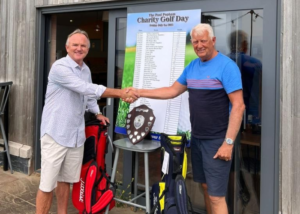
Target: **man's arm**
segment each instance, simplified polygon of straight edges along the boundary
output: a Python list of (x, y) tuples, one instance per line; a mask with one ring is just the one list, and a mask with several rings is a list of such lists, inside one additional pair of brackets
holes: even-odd
[[(243, 118), (243, 114), (245, 107), (243, 99), (243, 94), (242, 90), (238, 90), (228, 94), (228, 96), (232, 105), (232, 107), (229, 119), (229, 123), (226, 135), (225, 139), (226, 138), (230, 138), (234, 141), (240, 129), (242, 118)], [(217, 158), (225, 160), (230, 160), (232, 155), (233, 145), (229, 145), (225, 142), (224, 142), (214, 157), (215, 158)]]
[(124, 100), (127, 100), (125, 101), (131, 103), (133, 102), (140, 97), (139, 96), (137, 89), (133, 88), (115, 89), (110, 88), (106, 88), (106, 89), (101, 96), (102, 97), (120, 98)]
[[(89, 112), (94, 113), (92, 114), (100, 113), (100, 111), (99, 107), (97, 103), (97, 100), (93, 98), (88, 98), (87, 105), (87, 106), (89, 110)], [(97, 114), (96, 117), (99, 121), (101, 121), (105, 126), (108, 122), (109, 124), (109, 118), (108, 118), (101, 114)]]
[(50, 83), (54, 83), (64, 88), (66, 88), (73, 91), (86, 96), (89, 96), (89, 98), (93, 98), (98, 99), (106, 88), (105, 86), (95, 84), (91, 83), (91, 78), (88, 82), (80, 78), (74, 73), (73, 73), (71, 69), (63, 65), (59, 64), (54, 64), (51, 68), (48, 79)]
[(138, 89), (139, 95), (141, 97), (143, 97), (155, 99), (170, 99), (176, 97), (181, 94), (187, 90), (187, 86), (183, 85), (176, 81), (175, 81), (173, 85), (169, 87), (165, 87), (154, 89)]
[(63, 65), (56, 65), (51, 68), (49, 75), (49, 81), (51, 81), (63, 87), (76, 92), (85, 95), (90, 97), (88, 98), (93, 98), (97, 99), (100, 97), (108, 97), (119, 98), (124, 99), (129, 98), (127, 102), (131, 102), (130, 103), (134, 101), (138, 98), (136, 90), (131, 90), (127, 95), (126, 90), (127, 89), (117, 89), (107, 88), (104, 86), (91, 83), (91, 79), (90, 78), (90, 82), (85, 81), (73, 73), (70, 69)]
[(229, 123), (226, 135), (226, 138), (230, 138), (234, 141), (240, 129), (241, 124), (245, 107), (243, 98), (243, 94), (242, 90), (239, 90), (232, 93), (228, 94), (228, 96), (232, 105), (232, 108), (229, 119)]

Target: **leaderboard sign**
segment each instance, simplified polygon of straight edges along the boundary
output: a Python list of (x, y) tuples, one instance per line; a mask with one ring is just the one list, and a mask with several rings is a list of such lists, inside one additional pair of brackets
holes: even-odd
[[(170, 11), (160, 12), (134, 13), (129, 13), (127, 17), (127, 29), (125, 58), (122, 84), (122, 88), (131, 87), (147, 89), (152, 89), (170, 86), (175, 82), (189, 63), (197, 57), (193, 50), (189, 34), (192, 28), (201, 22), (201, 9), (195, 10)], [(152, 138), (159, 140), (159, 133), (173, 134), (186, 133), (189, 135), (191, 129), (189, 117), (188, 91), (176, 98), (167, 100), (159, 100), (144, 98), (140, 98), (134, 103), (130, 105), (120, 100), (118, 112), (115, 132), (123, 134), (126, 134), (126, 114), (138, 105), (146, 105), (153, 110), (156, 120), (152, 128)]]

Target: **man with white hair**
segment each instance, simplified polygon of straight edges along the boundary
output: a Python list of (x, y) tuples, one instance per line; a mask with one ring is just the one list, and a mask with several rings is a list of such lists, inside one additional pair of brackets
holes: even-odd
[[(190, 117), (192, 129), (191, 146), (191, 150), (193, 174), (194, 181), (201, 183), (204, 192), (206, 208), (208, 214), (228, 214), (228, 210), (225, 198), (228, 182), (233, 148), (235, 139), (240, 128), (243, 113), (245, 108), (243, 98), (241, 76), (238, 66), (232, 60), (215, 49), (216, 38), (210, 25), (206, 24), (199, 24), (191, 30), (191, 42), (195, 52), (199, 58), (195, 59), (186, 67), (181, 75), (172, 86), (154, 89), (150, 90), (146, 89), (138, 89), (140, 97), (144, 97), (156, 99), (169, 99), (177, 96), (188, 90), (189, 94)], [(229, 110), (231, 104), (231, 113)]]
[(36, 214), (48, 214), (52, 201), (53, 193), (53, 189), (56, 188), (57, 205), (57, 214), (67, 214), (67, 207), (70, 190), (70, 183), (74, 183), (79, 181), (80, 174), (83, 156), (83, 145), (85, 141), (85, 130), (84, 115), (86, 108), (92, 113), (96, 114), (96, 118), (106, 124), (110, 120), (101, 114), (97, 100), (103, 97), (109, 97), (126, 99), (130, 103), (139, 98), (133, 89), (113, 89), (100, 85), (92, 84), (90, 69), (83, 61), (89, 51), (90, 43), (87, 32), (78, 29), (69, 35), (66, 44), (66, 48), (68, 55), (58, 60), (52, 66), (48, 78), (48, 82), (45, 100), (45, 105), (43, 110), (41, 126), (41, 178), (36, 200)]

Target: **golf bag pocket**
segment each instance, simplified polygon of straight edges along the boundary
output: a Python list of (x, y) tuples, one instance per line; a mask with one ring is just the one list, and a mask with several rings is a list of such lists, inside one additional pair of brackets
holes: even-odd
[(177, 214), (177, 207), (176, 202), (174, 197), (170, 197), (166, 199), (165, 204), (164, 214)]
[(177, 175), (175, 182), (175, 201), (177, 209), (177, 212), (181, 214), (188, 214), (188, 196), (185, 181), (182, 175)]
[(158, 214), (162, 214), (165, 206), (165, 182), (160, 182), (153, 184), (151, 191), (151, 213)]
[[(110, 204), (114, 197), (114, 190), (113, 188), (109, 188), (110, 184), (111, 184), (108, 177), (106, 173), (100, 170), (99, 172), (98, 168), (96, 160), (95, 162), (94, 160), (89, 167), (86, 178), (85, 189), (85, 209), (87, 214), (94, 214), (103, 212), (106, 207), (106, 206)], [(100, 178), (98, 174), (98, 173), (100, 173)], [(96, 178), (99, 177), (98, 179)]]

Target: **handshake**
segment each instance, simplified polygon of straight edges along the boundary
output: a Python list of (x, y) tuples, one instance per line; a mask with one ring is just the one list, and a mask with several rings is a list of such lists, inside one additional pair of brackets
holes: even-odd
[(128, 88), (121, 89), (121, 97), (119, 98), (123, 99), (121, 100), (128, 103), (132, 103), (136, 101), (140, 96), (139, 91), (138, 89), (132, 87), (128, 87)]

